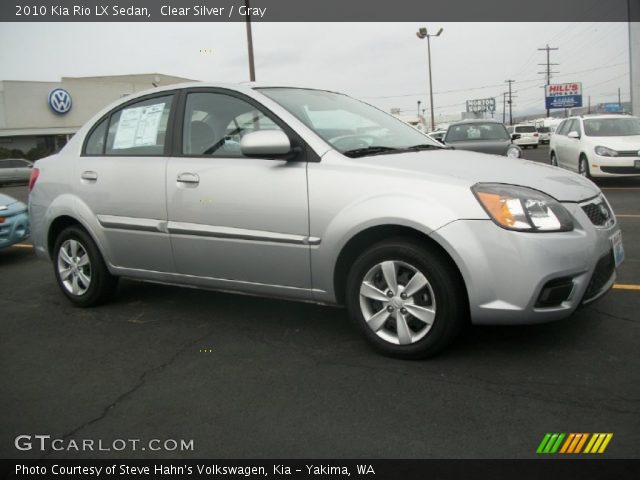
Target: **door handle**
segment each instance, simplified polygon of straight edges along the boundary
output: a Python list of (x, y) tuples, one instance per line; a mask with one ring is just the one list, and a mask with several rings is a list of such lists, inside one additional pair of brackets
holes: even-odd
[(198, 175), (193, 173), (187, 172), (186, 172), (179, 174), (177, 177), (177, 182), (192, 185), (198, 185), (200, 180)]
[(94, 171), (83, 171), (81, 175), (81, 179), (91, 181), (96, 181), (98, 178), (98, 174)]

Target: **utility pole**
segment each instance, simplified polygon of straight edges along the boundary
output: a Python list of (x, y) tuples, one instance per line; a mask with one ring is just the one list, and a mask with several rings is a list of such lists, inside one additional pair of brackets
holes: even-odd
[(502, 123), (504, 124), (506, 120), (506, 98), (507, 92), (503, 92), (502, 97), (503, 95), (503, 114)]
[(622, 110), (621, 97), (621, 90), (619, 86), (618, 89), (618, 104), (620, 109)]
[(509, 98), (508, 102), (509, 106), (509, 121), (510, 119), (509, 125), (513, 125), (512, 98), (513, 98), (512, 91), (512, 83), (516, 82), (514, 81), (516, 80), (506, 80), (508, 81), (504, 81), (509, 84), (509, 88), (508, 93)]
[[(250, 15), (246, 14), (246, 30), (248, 50), (249, 63), (250, 79), (251, 82), (255, 82), (256, 78), (255, 73), (254, 54), (253, 49), (252, 32)], [(249, 11), (249, 0), (245, 0), (246, 11)]]
[(588, 112), (586, 113), (590, 114), (591, 112), (591, 96), (588, 96)]
[[(539, 65), (546, 66), (546, 71), (537, 73), (541, 74), (545, 74), (546, 78), (546, 86), (550, 85), (551, 75), (559, 72), (551, 72), (551, 65), (555, 66), (560, 64), (550, 62), (550, 51), (559, 50), (559, 48), (552, 48), (547, 43), (545, 48), (538, 48), (539, 51), (546, 51), (546, 63), (538, 64)], [(549, 117), (550, 113), (549, 108), (546, 111), (546, 116)]]

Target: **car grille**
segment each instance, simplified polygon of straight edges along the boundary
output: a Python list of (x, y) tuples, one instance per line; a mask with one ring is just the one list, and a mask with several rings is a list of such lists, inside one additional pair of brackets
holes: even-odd
[(593, 224), (598, 227), (605, 228), (612, 226), (615, 222), (613, 213), (602, 197), (598, 197), (597, 199), (581, 205), (581, 208)]
[(599, 294), (603, 288), (611, 278), (615, 271), (615, 263), (613, 253), (611, 250), (607, 255), (603, 256), (598, 262), (584, 295), (583, 301), (587, 301)]
[(603, 172), (607, 173), (618, 174), (633, 174), (640, 175), (640, 169), (632, 166), (621, 167), (603, 166), (599, 167)]
[(638, 150), (632, 150), (630, 151), (618, 151), (618, 156), (623, 157), (640, 157), (640, 151)]

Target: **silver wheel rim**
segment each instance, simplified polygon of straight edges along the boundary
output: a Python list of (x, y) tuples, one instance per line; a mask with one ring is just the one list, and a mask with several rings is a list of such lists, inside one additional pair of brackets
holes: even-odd
[(75, 239), (70, 239), (63, 242), (58, 252), (57, 266), (60, 279), (67, 292), (76, 296), (81, 296), (87, 291), (91, 283), (91, 266), (89, 256), (83, 245)]
[(420, 341), (432, 328), (436, 315), (436, 302), (433, 290), (425, 275), (416, 268), (406, 262), (389, 260), (376, 265), (369, 270), (362, 281), (360, 291), (360, 303), (361, 311), (368, 326), (376, 335), (387, 342), (398, 345), (409, 345)]

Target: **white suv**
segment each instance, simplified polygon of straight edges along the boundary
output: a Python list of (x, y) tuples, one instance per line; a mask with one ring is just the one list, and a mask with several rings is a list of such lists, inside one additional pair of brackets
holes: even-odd
[(573, 117), (564, 120), (558, 127), (550, 142), (550, 164), (577, 172), (587, 177), (640, 176), (640, 118), (625, 115), (593, 115), (595, 116)]
[(530, 146), (534, 148), (538, 148), (539, 140), (539, 134), (536, 127), (534, 125), (522, 124), (508, 127), (508, 131), (511, 136), (513, 143), (521, 147), (526, 148)]

